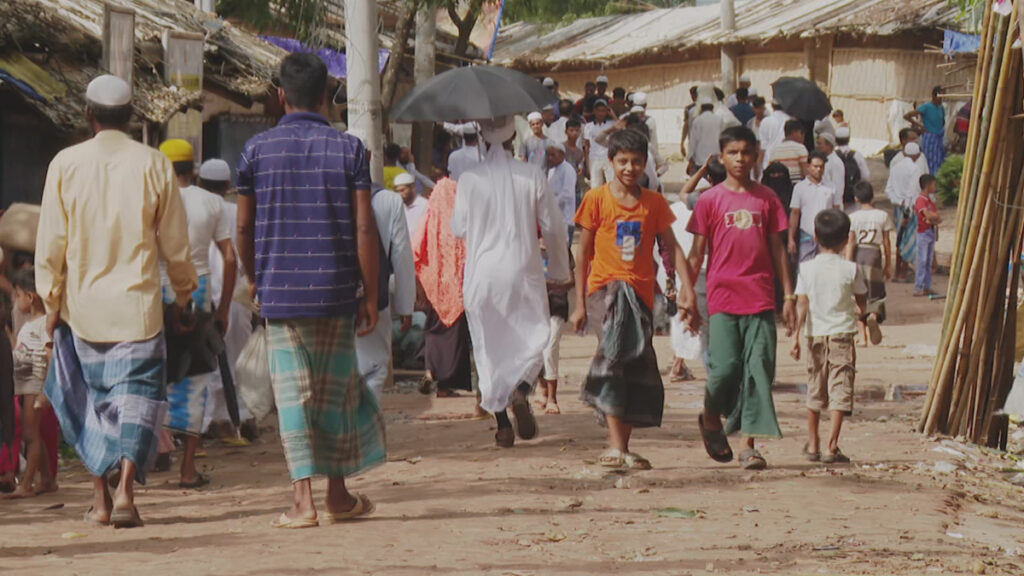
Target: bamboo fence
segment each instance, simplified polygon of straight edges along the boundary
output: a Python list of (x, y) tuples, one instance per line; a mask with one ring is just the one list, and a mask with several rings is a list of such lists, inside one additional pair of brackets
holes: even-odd
[(1022, 227), (1024, 223), (1024, 122), (1020, 115), (1024, 94), (1021, 50), (1012, 46), (1024, 29), (1018, 21), (1018, 7), (1023, 0), (1015, 0), (1010, 16), (995, 14), (987, 2), (973, 94), (973, 106), (960, 191), (954, 248), (941, 337), (919, 426), (921, 433), (963, 436), (971, 442), (993, 446), (1005, 443), (1006, 419), (994, 415), (1006, 400), (1013, 378), (1018, 279), (1020, 270)]

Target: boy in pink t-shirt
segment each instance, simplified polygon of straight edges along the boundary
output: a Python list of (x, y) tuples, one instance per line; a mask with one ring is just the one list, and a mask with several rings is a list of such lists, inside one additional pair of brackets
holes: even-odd
[[(704, 410), (698, 420), (707, 453), (716, 461), (729, 463), (734, 457), (725, 435), (739, 430), (747, 437), (746, 448), (738, 457), (744, 469), (759, 470), (766, 468), (766, 461), (754, 445), (754, 437), (781, 437), (771, 393), (775, 376), (776, 342), (774, 280), (779, 277), (785, 293), (783, 316), (790, 336), (795, 328), (794, 297), (784, 242), (780, 234), (788, 229), (785, 209), (772, 189), (750, 180), (750, 172), (756, 160), (756, 138), (747, 127), (732, 127), (723, 131), (720, 137), (721, 160), (727, 171), (726, 181), (701, 194), (687, 228), (695, 236), (689, 264), (697, 270), (707, 251), (707, 295), (709, 322), (708, 374)], [(723, 427), (722, 416), (729, 417)]]

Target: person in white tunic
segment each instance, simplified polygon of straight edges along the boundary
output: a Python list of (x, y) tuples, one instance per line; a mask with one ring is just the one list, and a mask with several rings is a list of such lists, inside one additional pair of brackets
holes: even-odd
[[(416, 295), (416, 282), (410, 237), (407, 225), (405, 203), (397, 193), (374, 184), (371, 191), (371, 206), (381, 243), (378, 288), (378, 321), (373, 331), (364, 336), (356, 336), (355, 348), (359, 372), (370, 389), (379, 398), (385, 386), (391, 378), (393, 315), (400, 317), (402, 332), (409, 331)], [(394, 292), (389, 291), (390, 277), (393, 273), (394, 279)]]
[(462, 147), (450, 153), (448, 160), (448, 171), (451, 178), (457, 182), (464, 171), (482, 162), (483, 155), (478, 146), (478, 135), (474, 124), (466, 124), (463, 130), (463, 137), (464, 143)]
[[(496, 442), (500, 447), (512, 447), (516, 432), (522, 440), (536, 436), (537, 427), (527, 399), (543, 365), (543, 352), (548, 342), (550, 321), (545, 278), (537, 232), (538, 225), (548, 251), (548, 279), (554, 283), (564, 283), (570, 280), (569, 256), (563, 219), (544, 175), (534, 167), (511, 159), (503, 146), (514, 138), (515, 124), (510, 116), (482, 123), (482, 135), (489, 147), (485, 162), (463, 173), (458, 183), (451, 225), (454, 235), (466, 241), (464, 300), (478, 376), (482, 407), (495, 415), (498, 423)], [(515, 432), (506, 412), (510, 404), (516, 419)]]
[[(241, 268), (236, 266), (235, 288), (228, 313), (228, 323), (224, 337), (226, 354), (233, 379), (235, 365), (253, 330), (251, 319), (252, 311), (248, 283)], [(236, 205), (223, 199), (230, 186), (231, 170), (227, 162), (220, 159), (210, 159), (202, 164), (199, 171), (200, 187), (219, 196), (222, 200), (223, 216), (231, 232), (231, 243), (234, 251), (237, 216)], [(210, 381), (207, 391), (208, 397), (203, 423), (204, 431), (209, 430), (211, 424), (228, 422), (230, 418), (225, 397), (222, 378)], [(211, 243), (209, 250), (210, 289), (213, 302), (221, 302), (224, 285), (224, 260), (217, 243)], [(252, 437), (256, 427), (245, 424), (252, 417), (243, 403), (238, 406), (243, 436)]]
[(577, 176), (575, 169), (565, 160), (565, 148), (561, 143), (551, 142), (548, 146), (547, 154), (549, 168), (547, 174), (549, 186), (556, 200), (568, 233), (568, 242), (571, 244), (575, 226), (574, 221), (576, 209), (576, 198)]
[(415, 180), (413, 174), (400, 174), (395, 177), (395, 192), (402, 198), (405, 209), (407, 228), (410, 237), (414, 236), (417, 228), (425, 215), (427, 210), (428, 201), (417, 192), (415, 186)]

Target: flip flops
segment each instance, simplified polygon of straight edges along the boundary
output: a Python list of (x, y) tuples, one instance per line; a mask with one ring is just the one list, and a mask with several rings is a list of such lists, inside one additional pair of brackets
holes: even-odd
[(767, 462), (761, 453), (755, 449), (747, 449), (739, 454), (739, 462), (742, 469), (747, 470), (759, 471), (767, 468)]
[(496, 431), (495, 438), (496, 446), (503, 448), (510, 448), (514, 446), (515, 440), (515, 433), (513, 429), (509, 428), (503, 428)]
[(821, 455), (820, 451), (812, 452), (809, 450), (810, 446), (809, 443), (805, 443), (802, 452), (803, 457), (808, 461), (813, 462), (817, 462), (821, 460)]
[(143, 527), (144, 523), (135, 506), (133, 506), (129, 509), (114, 509), (111, 514), (110, 522), (116, 529)]
[(617, 468), (621, 469), (626, 467), (625, 455), (620, 450), (612, 448), (607, 450), (598, 457), (598, 462), (602, 467), (613, 468)]
[(270, 525), (274, 528), (289, 529), (297, 529), (315, 527), (319, 525), (318, 519), (305, 517), (299, 518), (289, 518), (285, 513), (281, 513), (277, 520), (273, 521)]
[(629, 453), (624, 454), (624, 462), (627, 468), (634, 470), (651, 470), (653, 467), (649, 460), (635, 453), (627, 452)]
[(355, 493), (356, 502), (352, 509), (344, 512), (338, 512), (334, 513), (327, 511), (320, 513), (320, 521), (325, 524), (329, 525), (351, 520), (368, 515), (375, 511), (375, 505), (366, 495)]
[(203, 474), (197, 472), (197, 476), (194, 480), (187, 482), (179, 482), (179, 488), (184, 489), (196, 489), (207, 485), (211, 483), (210, 477)]
[(703, 422), (703, 414), (698, 416), (698, 423), (704, 446), (707, 453), (714, 460), (720, 463), (727, 463), (732, 461), (734, 457), (733, 452), (724, 433), (720, 430), (714, 431), (706, 429)]
[(866, 325), (868, 330), (870, 341), (872, 345), (879, 345), (882, 340), (882, 333), (879, 324), (877, 314), (869, 314), (866, 320)]
[(521, 392), (515, 392), (511, 405), (512, 411), (515, 418), (515, 432), (522, 440), (530, 440), (537, 436), (538, 428), (536, 420), (534, 416), (528, 399)]
[(837, 447), (836, 452), (823, 454), (820, 461), (825, 464), (847, 464), (851, 462), (851, 459), (847, 456)]

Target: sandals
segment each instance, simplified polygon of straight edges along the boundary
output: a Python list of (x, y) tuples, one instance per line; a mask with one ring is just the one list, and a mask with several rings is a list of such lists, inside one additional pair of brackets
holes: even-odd
[(877, 315), (873, 313), (868, 315), (865, 323), (867, 327), (871, 344), (878, 346), (882, 341), (882, 333), (879, 324)]
[(821, 458), (821, 462), (825, 464), (847, 464), (851, 462), (851, 459), (847, 456), (838, 448), (835, 453), (825, 453)]
[(435, 390), (435, 383), (431, 378), (424, 376), (420, 381), (417, 387), (418, 391), (424, 395), (428, 395)]
[(516, 433), (522, 440), (530, 440), (537, 436), (538, 428), (536, 420), (534, 416), (528, 399), (523, 394), (516, 392), (511, 403), (511, 407), (515, 420), (514, 424)]
[(83, 520), (88, 524), (95, 526), (107, 526), (111, 523), (108, 521), (100, 521), (95, 519), (93, 515), (94, 510), (94, 506), (90, 506), (84, 513)]
[(544, 408), (544, 413), (547, 415), (560, 415), (561, 413), (559, 406), (555, 403), (548, 403)]
[(120, 509), (114, 508), (111, 514), (110, 523), (117, 529), (143, 527), (144, 523), (135, 506), (133, 506), (129, 509)]
[(812, 452), (809, 450), (810, 446), (809, 443), (805, 443), (805, 444), (802, 450), (802, 454), (807, 461), (814, 462), (819, 462), (821, 459), (821, 451)]
[(653, 468), (650, 462), (645, 458), (637, 454), (629, 452), (624, 453), (617, 449), (608, 449), (599, 457), (598, 462), (602, 467), (621, 469), (640, 470), (650, 470)]
[(762, 454), (756, 449), (747, 449), (739, 454), (739, 462), (742, 469), (747, 470), (759, 471), (767, 468), (767, 463)]
[(320, 521), (325, 524), (329, 525), (355, 519), (362, 516), (368, 515), (375, 511), (375, 505), (369, 498), (362, 494), (355, 493), (356, 502), (352, 509), (347, 511), (334, 513), (327, 511), (320, 513)]
[(271, 522), (271, 526), (274, 528), (291, 529), (297, 529), (315, 527), (319, 525), (318, 519), (305, 517), (299, 518), (289, 518), (286, 513), (282, 513), (275, 521)]
[(502, 448), (510, 448), (514, 446), (515, 438), (515, 433), (513, 429), (509, 428), (502, 428), (497, 430), (495, 437), (496, 446)]
[(703, 414), (698, 415), (698, 423), (704, 446), (707, 453), (714, 460), (721, 463), (727, 463), (732, 461), (734, 456), (731, 448), (725, 435), (722, 430), (713, 431), (705, 428), (703, 421)]
[(683, 371), (678, 374), (670, 374), (670, 382), (674, 383), (681, 382), (692, 381), (696, 380), (696, 377), (690, 369), (689, 367), (684, 367)]
[(201, 473), (197, 472), (197, 476), (194, 480), (187, 482), (179, 482), (179, 488), (184, 489), (196, 489), (208, 485), (211, 481), (209, 477)]

